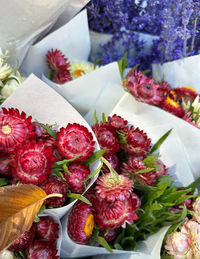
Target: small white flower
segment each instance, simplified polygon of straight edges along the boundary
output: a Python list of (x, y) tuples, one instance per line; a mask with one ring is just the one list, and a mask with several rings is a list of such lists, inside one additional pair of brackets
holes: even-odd
[(18, 87), (19, 86), (19, 82), (15, 79), (10, 79), (4, 86), (1, 91), (1, 95), (3, 99), (5, 99), (9, 97)]
[(15, 259), (14, 253), (12, 251), (6, 250), (2, 250), (4, 251), (0, 252), (0, 259)]
[(84, 62), (70, 62), (70, 67), (69, 69), (73, 80), (74, 79), (75, 79), (83, 75), (95, 70), (99, 68), (97, 65), (95, 68), (93, 64), (91, 64)]
[(1, 48), (0, 49), (0, 59), (3, 60), (4, 63), (8, 58), (9, 57), (8, 54), (8, 50), (4, 51), (6, 52), (4, 54)]
[(194, 112), (198, 112), (200, 109), (200, 105), (199, 96), (197, 96), (194, 101), (191, 105), (194, 109)]
[(188, 111), (191, 105), (191, 102), (190, 101), (186, 102), (183, 97), (182, 100), (181, 104), (183, 109)]
[(12, 68), (7, 64), (3, 65), (4, 64), (0, 62), (0, 80), (2, 81), (6, 79), (11, 73), (12, 72)]

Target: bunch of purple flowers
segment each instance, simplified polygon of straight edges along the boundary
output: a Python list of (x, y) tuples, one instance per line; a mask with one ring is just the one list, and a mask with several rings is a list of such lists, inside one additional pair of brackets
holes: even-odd
[[(93, 57), (94, 59), (101, 58), (101, 63), (104, 64), (121, 59), (123, 56), (125, 51), (127, 51), (129, 66), (133, 66), (139, 63), (143, 66), (140, 68), (148, 68), (153, 63), (161, 63), (196, 54), (199, 52), (200, 35), (199, 31), (200, 27), (200, 4), (198, 0), (140, 0), (91, 0), (87, 6), (90, 29), (100, 32), (113, 34), (112, 40), (103, 46), (102, 47), (104, 51), (101, 57)], [(154, 40), (151, 52), (147, 55), (144, 51), (145, 42), (138, 36), (140, 32), (155, 35), (159, 37), (157, 40)]]

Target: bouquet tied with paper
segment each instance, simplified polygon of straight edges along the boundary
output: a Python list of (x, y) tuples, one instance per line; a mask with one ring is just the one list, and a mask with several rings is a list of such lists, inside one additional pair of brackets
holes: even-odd
[[(92, 206), (84, 204), (80, 201), (74, 205), (70, 212), (62, 219), (63, 233), (63, 240), (61, 250), (61, 256), (66, 257), (88, 256), (109, 253), (109, 252), (117, 254), (126, 253), (132, 254), (138, 258), (146, 258), (151, 255), (154, 258), (160, 258), (160, 252), (163, 238), (169, 226), (174, 222), (178, 222), (186, 216), (187, 212), (185, 200), (188, 200), (195, 190), (195, 187), (199, 184), (199, 180), (193, 182), (194, 179), (189, 167), (180, 142), (175, 132), (167, 131), (169, 125), (162, 127), (148, 128), (148, 135), (143, 131), (139, 125), (136, 126), (133, 119), (131, 121), (132, 126), (127, 125), (127, 121), (114, 113), (108, 117), (107, 121), (104, 115), (101, 123), (96, 122), (92, 128), (96, 135), (101, 148), (106, 148), (106, 151), (101, 159), (104, 164), (102, 168), (103, 173), (98, 179), (95, 186), (85, 194), (92, 204)], [(157, 142), (155, 138), (163, 134), (163, 135)], [(98, 244), (105, 247), (100, 248)], [(124, 114), (123, 118), (128, 118)]]
[[(83, 199), (87, 202), (81, 194), (92, 185), (98, 175), (100, 163), (98, 159), (101, 155), (97, 141), (89, 126), (83, 118), (58, 94), (39, 79), (32, 75), (4, 102), (1, 114), (1, 186), (25, 183), (34, 184), (42, 188), (47, 194), (54, 193), (61, 193), (63, 198), (53, 198), (45, 201), (45, 206), (52, 212), (56, 213), (59, 218), (65, 214), (73, 204), (69, 198), (78, 198)], [(26, 102), (31, 95), (32, 104)]]

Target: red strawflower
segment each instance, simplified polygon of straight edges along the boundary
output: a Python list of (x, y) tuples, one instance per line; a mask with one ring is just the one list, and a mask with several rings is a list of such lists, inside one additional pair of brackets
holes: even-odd
[(53, 78), (53, 80), (55, 83), (62, 84), (66, 83), (72, 80), (72, 78), (70, 72), (67, 70), (61, 70), (57, 72), (57, 73)]
[(114, 151), (118, 152), (120, 148), (119, 139), (115, 128), (107, 123), (103, 123), (101, 122), (100, 124), (96, 123), (96, 124), (92, 126), (92, 130), (93, 130), (101, 147), (102, 148), (106, 148), (107, 150)]
[(158, 92), (159, 96), (161, 96), (163, 98), (167, 97), (170, 93), (171, 89), (170, 85), (165, 81), (160, 81), (162, 82), (158, 82), (159, 86), (158, 88)]
[(132, 70), (134, 71), (129, 72), (127, 77), (126, 82), (124, 87), (130, 91), (136, 99), (136, 100), (150, 104), (158, 105), (161, 101), (162, 99), (159, 95), (159, 90), (158, 92), (159, 84), (155, 84), (154, 80), (150, 78), (147, 77), (140, 72), (137, 72), (137, 70)]
[(0, 157), (0, 175), (4, 176), (2, 177), (11, 178), (12, 176), (10, 162), (11, 162), (11, 158), (7, 155), (8, 156), (4, 156)]
[(138, 128), (134, 129), (134, 128), (132, 125), (129, 130), (125, 132), (126, 136), (126, 142), (123, 146), (126, 152), (130, 154), (132, 154), (136, 156), (142, 156), (148, 153), (149, 148), (150, 150), (151, 145), (151, 141), (148, 137), (147, 134)]
[(185, 102), (191, 101), (190, 102), (192, 103), (198, 95), (195, 90), (195, 89), (185, 86), (184, 86), (180, 88), (174, 88), (173, 91), (176, 97), (176, 100), (181, 102), (183, 98)]
[(13, 152), (16, 147), (22, 143), (27, 139), (33, 136), (34, 136), (33, 126), (31, 123), (31, 116), (27, 117), (26, 119), (26, 114), (23, 112), (20, 114), (18, 110), (13, 108), (9, 109), (2, 108), (3, 112), (0, 112), (0, 152), (5, 153), (9, 153)]
[(36, 225), (37, 224), (33, 223), (32, 227), (27, 231), (22, 234), (19, 238), (10, 245), (9, 250), (16, 251), (23, 251), (28, 248), (30, 242), (32, 242), (35, 236)]
[(166, 111), (167, 111), (181, 118), (183, 117), (185, 113), (183, 109), (180, 105), (180, 104), (176, 102), (176, 101), (169, 97), (166, 97), (161, 104), (160, 107)]
[(108, 117), (108, 124), (117, 129), (120, 130), (127, 126), (128, 122), (129, 121), (125, 120), (121, 117), (115, 114), (113, 115)]
[[(106, 151), (103, 156), (111, 165), (113, 169), (117, 172), (119, 171), (119, 161), (118, 154), (116, 152), (110, 151)], [(104, 163), (102, 169), (104, 173), (109, 173), (110, 170), (109, 169)]]
[(101, 236), (109, 243), (113, 242), (116, 238), (118, 234), (118, 229), (109, 229), (107, 233), (107, 229), (101, 229), (99, 233), (100, 237)]
[(62, 155), (67, 159), (75, 158), (75, 157), (80, 155), (81, 156), (75, 160), (78, 161), (84, 161), (90, 156), (91, 156), (94, 150), (94, 146), (95, 142), (91, 133), (89, 132), (87, 128), (76, 123), (72, 123), (74, 124), (68, 124), (66, 128), (61, 128), (59, 133), (57, 134), (58, 138), (58, 149), (61, 154)]
[[(69, 164), (68, 169), (68, 170), (71, 174), (71, 175), (64, 173), (65, 178), (68, 184), (70, 190), (74, 193), (79, 193), (79, 194), (83, 193), (84, 189), (83, 181), (90, 173), (90, 169), (85, 165), (79, 162), (73, 162)], [(89, 184), (90, 181), (88, 180), (86, 184)]]
[(117, 200), (123, 201), (127, 199), (131, 196), (133, 185), (133, 181), (128, 178), (122, 175), (117, 175), (119, 174), (111, 172), (109, 173), (101, 176), (97, 179), (96, 186), (96, 197), (101, 200), (105, 200), (108, 202), (113, 202)]
[(118, 200), (116, 200), (113, 202), (108, 202), (105, 200), (100, 201), (98, 199), (94, 201), (95, 213), (95, 220), (100, 228), (106, 228), (113, 229), (122, 226), (125, 222), (126, 220), (129, 224), (133, 224), (133, 220), (137, 220), (138, 219), (137, 212), (138, 207), (140, 207), (141, 203), (140, 199), (139, 198), (136, 194), (132, 193), (130, 197), (127, 199), (122, 201)]
[(56, 223), (54, 221), (51, 217), (47, 216), (43, 216), (45, 217), (40, 217), (40, 221), (36, 224), (36, 232), (35, 234), (38, 239), (44, 239), (48, 241), (53, 241), (58, 238), (58, 234), (57, 233), (59, 229), (59, 225)]
[(16, 151), (13, 157), (12, 166), (13, 166), (12, 171), (12, 173), (13, 177), (18, 179), (23, 183), (30, 183), (38, 185), (36, 184), (43, 182), (48, 176), (51, 172), (51, 168), (55, 159), (52, 153), (52, 149), (48, 147), (41, 141), (40, 140), (37, 144), (36, 142), (32, 140), (33, 141), (26, 141), (23, 146), (21, 145), (16, 148)]
[(56, 49), (55, 50), (51, 49), (46, 55), (46, 60), (48, 65), (51, 70), (56, 71), (61, 70), (65, 70), (69, 68), (70, 67), (70, 63), (67, 62), (67, 58), (65, 58), (65, 57), (60, 50)]
[(73, 206), (73, 207), (69, 214), (67, 228), (69, 237), (75, 242), (79, 244), (87, 244), (92, 234), (94, 226), (94, 222), (93, 209), (91, 206), (83, 202), (79, 201)]
[(35, 241), (30, 243), (29, 247), (26, 251), (26, 258), (29, 259), (60, 259), (58, 258), (60, 257), (56, 256), (57, 252), (57, 249), (55, 245), (51, 242), (43, 240), (37, 240)]
[(186, 114), (181, 118), (190, 124), (197, 128), (200, 128), (196, 125), (198, 124), (194, 124), (196, 123), (194, 122), (190, 112), (186, 112), (188, 113), (184, 113)]
[(64, 205), (67, 194), (68, 188), (68, 184), (65, 182), (59, 177), (55, 177), (51, 175), (39, 186), (45, 191), (45, 193), (48, 195), (53, 193), (57, 193), (62, 194), (62, 197), (55, 197), (47, 199), (44, 201), (44, 205), (46, 205), (51, 206), (56, 208)]

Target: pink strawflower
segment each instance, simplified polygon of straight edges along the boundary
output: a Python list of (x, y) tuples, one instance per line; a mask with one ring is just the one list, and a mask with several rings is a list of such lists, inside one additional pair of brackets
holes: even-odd
[(108, 123), (113, 127), (119, 130), (121, 130), (127, 126), (128, 122), (128, 121), (123, 119), (122, 117), (115, 114), (113, 115), (108, 117)]
[(55, 76), (54, 75), (53, 80), (55, 83), (62, 84), (66, 83), (72, 80), (72, 78), (70, 72), (67, 70), (59, 70)]
[(105, 200), (108, 202), (113, 202), (116, 200), (124, 201), (124, 200), (129, 198), (130, 197), (132, 192), (133, 184), (132, 180), (131, 180), (123, 175), (119, 175), (115, 173), (111, 172), (108, 173), (99, 177), (96, 183), (96, 197), (101, 200)]
[(56, 72), (60, 70), (67, 70), (70, 66), (71, 65), (67, 62), (67, 58), (65, 58), (65, 57), (60, 50), (56, 49), (55, 50), (51, 49), (46, 55), (47, 60), (46, 60), (49, 67), (52, 71), (56, 71)]

